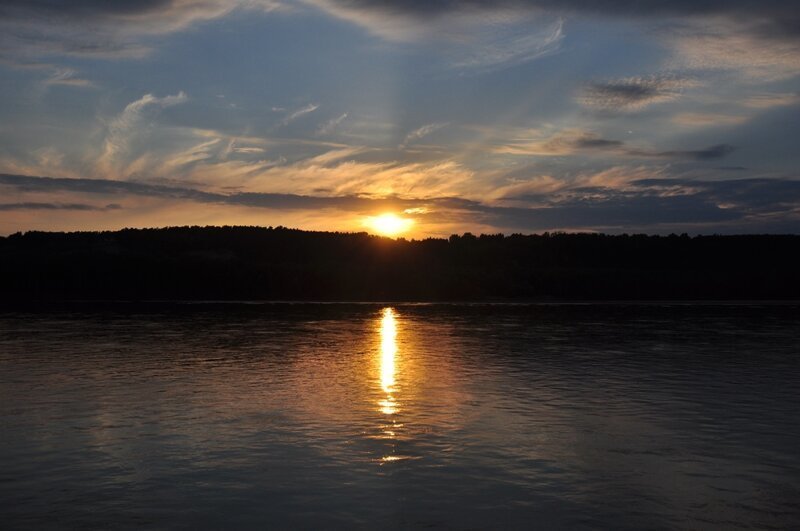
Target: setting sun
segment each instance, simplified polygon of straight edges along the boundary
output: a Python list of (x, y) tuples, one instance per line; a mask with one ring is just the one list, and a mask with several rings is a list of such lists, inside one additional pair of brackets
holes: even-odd
[(365, 220), (366, 225), (379, 234), (387, 236), (393, 236), (408, 231), (414, 222), (413, 219), (403, 218), (391, 213), (386, 213), (379, 216), (370, 217)]

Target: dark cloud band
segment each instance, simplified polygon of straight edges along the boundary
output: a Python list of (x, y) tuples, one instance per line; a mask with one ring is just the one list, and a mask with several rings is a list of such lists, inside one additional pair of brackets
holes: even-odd
[[(428, 198), (373, 198), (358, 196), (337, 196), (325, 197), (262, 193), (244, 193), (222, 194), (186, 188), (104, 180), (53, 178), (0, 174), (0, 185), (27, 192), (62, 192), (120, 196), (131, 195), (256, 208), (291, 210), (335, 209), (368, 214), (379, 209), (403, 209), (425, 206), (431, 221), (464, 222), (480, 222), (500, 229), (525, 232), (560, 229), (625, 230), (653, 230), (681, 225), (698, 228), (706, 226), (727, 227), (727, 232), (751, 232), (755, 230), (778, 230), (794, 232), (800, 231), (800, 181), (783, 179), (696, 180), (688, 179), (641, 179), (630, 182), (622, 188), (594, 187), (568, 188), (564, 193), (544, 195), (521, 195), (503, 198), (520, 206), (506, 206), (450, 197)], [(44, 208), (41, 203), (27, 203), (34, 208)], [(117, 205), (90, 208), (110, 209)]]
[(654, 0), (333, 0), (330, 2), (345, 8), (369, 8), (420, 14), (437, 14), (466, 9), (529, 8), (547, 9), (553, 11), (589, 12), (595, 14), (619, 14), (649, 16), (672, 15), (700, 15), (734, 13), (738, 14), (757, 13), (761, 15), (786, 16), (796, 16), (796, 3), (790, 0), (769, 0), (761, 1), (739, 0), (676, 0), (672, 1)]
[(117, 204), (110, 204), (103, 207), (94, 205), (79, 203), (55, 203), (33, 202), (19, 202), (15, 203), (0, 203), (0, 211), (31, 210), (59, 210), (82, 211), (97, 211), (112, 210), (122, 208)]

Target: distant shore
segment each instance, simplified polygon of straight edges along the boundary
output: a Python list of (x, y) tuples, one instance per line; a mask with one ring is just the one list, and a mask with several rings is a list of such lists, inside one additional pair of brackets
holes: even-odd
[(310, 232), (284, 228), (242, 227), (177, 227), (161, 229), (128, 229), (112, 232), (51, 233), (31, 232), (0, 238), (0, 297), (3, 305), (41, 302), (108, 303), (114, 301), (146, 303), (168, 302), (243, 303), (360, 303), (605, 304), (656, 303), (679, 304), (793, 303), (800, 300), (800, 235), (717, 236), (564, 234), (522, 235), (454, 235), (447, 239), (395, 240), (358, 233)]

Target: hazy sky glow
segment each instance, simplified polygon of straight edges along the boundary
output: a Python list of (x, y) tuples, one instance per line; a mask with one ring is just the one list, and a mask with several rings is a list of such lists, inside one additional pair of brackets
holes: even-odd
[(385, 0), (13, 0), (0, 3), (0, 231), (108, 229), (196, 224), (256, 224), (330, 230), (368, 230), (368, 220), (390, 211), (407, 220), (411, 236), (446, 235), (455, 232), (538, 232), (548, 230), (668, 233), (800, 232), (800, 13), (795, 0), (683, 0), (677, 1), (555, 0)]

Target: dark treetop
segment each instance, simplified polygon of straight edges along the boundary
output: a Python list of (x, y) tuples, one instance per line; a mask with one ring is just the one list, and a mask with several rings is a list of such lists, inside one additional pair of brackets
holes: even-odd
[(182, 227), (159, 229), (127, 229), (115, 232), (44, 233), (38, 232), (19, 233), (0, 239), (0, 295), (4, 301), (87, 299), (151, 300), (156, 299), (231, 300), (421, 300), (676, 299), (800, 299), (800, 236), (780, 235), (736, 236), (670, 236), (575, 234), (452, 236), (448, 239), (394, 240), (358, 233), (308, 232), (284, 228), (238, 227)]

